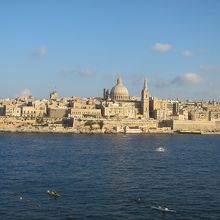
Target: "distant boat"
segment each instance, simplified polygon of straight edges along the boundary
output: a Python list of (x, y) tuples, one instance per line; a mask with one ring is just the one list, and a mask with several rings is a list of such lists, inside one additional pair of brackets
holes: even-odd
[(168, 208), (167, 207), (155, 206), (151, 206), (151, 208), (159, 211), (166, 212), (176, 213), (176, 211)]
[(159, 147), (155, 150), (158, 152), (165, 152), (167, 150), (163, 147)]
[(201, 134), (203, 133), (199, 130), (178, 130), (175, 132), (182, 134)]
[(143, 132), (139, 126), (135, 126), (131, 127), (132, 126), (128, 127), (130, 126), (126, 126), (124, 130), (125, 134), (136, 134), (143, 133)]
[(60, 193), (59, 195), (56, 191), (52, 191), (48, 190), (47, 193), (49, 196), (56, 198), (60, 197)]

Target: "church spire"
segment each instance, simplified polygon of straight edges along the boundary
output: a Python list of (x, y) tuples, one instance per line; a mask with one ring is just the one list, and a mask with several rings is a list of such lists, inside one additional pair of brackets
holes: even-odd
[(147, 87), (147, 80), (146, 77), (144, 80), (144, 84), (141, 94), (142, 111), (143, 116), (145, 119), (149, 119), (149, 93)]
[(143, 89), (146, 90), (147, 90), (147, 80), (148, 79), (144, 78), (144, 85)]

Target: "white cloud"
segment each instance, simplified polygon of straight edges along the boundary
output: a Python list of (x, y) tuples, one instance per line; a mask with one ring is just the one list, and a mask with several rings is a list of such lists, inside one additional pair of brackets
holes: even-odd
[(165, 44), (159, 43), (155, 43), (152, 48), (154, 51), (160, 52), (164, 52), (168, 51), (172, 49), (172, 45), (167, 43)]
[(186, 50), (182, 52), (182, 55), (186, 57), (190, 57), (194, 55), (193, 54), (192, 51)]
[(205, 81), (201, 76), (196, 73), (187, 73), (181, 76), (179, 76), (175, 78), (171, 81), (172, 84), (185, 85), (198, 85), (204, 83)]
[(32, 55), (39, 57), (45, 56), (46, 55), (48, 51), (47, 47), (41, 46), (43, 47), (36, 48), (33, 53)]
[(18, 96), (20, 97), (27, 98), (32, 95), (31, 91), (27, 88), (24, 89), (20, 92)]

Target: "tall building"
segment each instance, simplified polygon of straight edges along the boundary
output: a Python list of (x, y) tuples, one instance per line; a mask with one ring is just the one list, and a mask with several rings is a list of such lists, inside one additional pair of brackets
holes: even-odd
[(143, 116), (145, 119), (149, 119), (149, 92), (147, 88), (147, 81), (145, 77), (144, 82), (144, 86), (141, 93), (141, 100), (142, 112)]
[(52, 92), (51, 90), (50, 97), (51, 102), (52, 101), (56, 101), (58, 99), (58, 95), (56, 91), (57, 90), (53, 90)]

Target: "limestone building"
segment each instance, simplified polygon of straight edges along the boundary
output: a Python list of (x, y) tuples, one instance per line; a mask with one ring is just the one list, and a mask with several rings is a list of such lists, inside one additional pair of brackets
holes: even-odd
[(104, 89), (103, 92), (103, 97), (104, 101), (102, 104), (102, 115), (105, 117), (131, 118), (138, 118), (149, 119), (149, 92), (147, 88), (147, 82), (145, 78), (144, 83), (144, 85), (141, 94), (141, 98), (136, 97), (135, 99), (134, 96), (129, 96), (129, 92), (127, 88), (123, 84), (122, 79), (120, 76), (117, 80), (117, 84), (111, 89), (110, 94), (108, 89)]
[(155, 97), (151, 97), (150, 100), (150, 116), (155, 119), (160, 120), (168, 120), (172, 119), (177, 116), (179, 115), (179, 104), (177, 100), (161, 99), (159, 99)]

